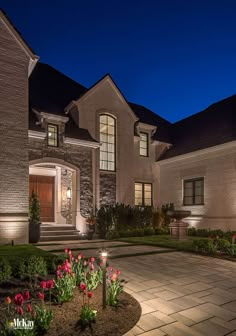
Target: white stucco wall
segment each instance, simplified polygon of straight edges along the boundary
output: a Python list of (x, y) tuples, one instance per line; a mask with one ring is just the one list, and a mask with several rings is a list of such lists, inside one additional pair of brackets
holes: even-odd
[[(153, 196), (154, 204), (157, 204), (157, 182), (156, 178), (157, 174), (155, 167), (156, 144), (149, 142), (149, 157), (141, 157), (139, 154), (139, 142), (134, 135), (134, 125), (137, 119), (132, 111), (109, 77), (103, 80), (82, 98), (76, 102), (79, 113), (79, 126), (88, 129), (91, 135), (98, 140), (99, 138), (99, 114), (109, 114), (116, 118), (116, 136), (117, 146), (116, 151), (117, 155), (116, 159), (117, 165), (115, 173), (111, 172), (108, 174), (116, 174), (116, 201), (128, 204), (134, 204), (134, 185), (135, 181), (153, 183)], [(97, 178), (97, 194), (99, 194), (99, 160), (97, 160), (96, 174)], [(139, 130), (147, 132), (151, 135), (151, 131), (153, 127), (145, 129), (145, 125)]]
[[(192, 226), (228, 230), (236, 230), (236, 142), (232, 142), (224, 145), (217, 146), (204, 150), (199, 151), (162, 161), (156, 163), (156, 168), (160, 175), (159, 199), (161, 204), (169, 202), (175, 203), (176, 209), (192, 210), (192, 216), (185, 220)], [(204, 205), (200, 206), (183, 206), (183, 180), (197, 177), (204, 177)]]

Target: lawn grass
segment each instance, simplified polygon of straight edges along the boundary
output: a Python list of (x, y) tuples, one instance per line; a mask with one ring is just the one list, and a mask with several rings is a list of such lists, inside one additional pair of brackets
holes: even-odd
[[(155, 246), (172, 248), (181, 251), (193, 251), (193, 249), (192, 244), (195, 239), (199, 239), (200, 237), (199, 237), (188, 236), (186, 240), (177, 240), (173, 239), (170, 235), (154, 235), (152, 236), (138, 237), (120, 238), (119, 241), (121, 241), (139, 244)], [(203, 239), (207, 239), (205, 238), (200, 238)]]
[(51, 252), (45, 251), (34, 246), (29, 244), (25, 245), (13, 245), (15, 246), (7, 245), (1, 245), (0, 248), (0, 258), (3, 257), (7, 259), (10, 263), (14, 263), (14, 264), (20, 259), (31, 256), (32, 255), (41, 256), (48, 260), (54, 257), (55, 257)]

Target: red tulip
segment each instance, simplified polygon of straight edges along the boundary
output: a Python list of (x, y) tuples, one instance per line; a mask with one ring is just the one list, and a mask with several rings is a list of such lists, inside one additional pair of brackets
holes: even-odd
[(47, 286), (47, 282), (45, 281), (41, 281), (40, 284), (40, 288), (45, 289)]
[(46, 284), (46, 286), (48, 289), (52, 289), (54, 286), (54, 281), (52, 280), (48, 280)]
[(23, 315), (24, 313), (23, 309), (21, 308), (23, 307), (18, 306), (17, 308), (16, 306), (16, 311), (19, 315)]
[(91, 298), (93, 294), (91, 293), (93, 292), (88, 292), (87, 294), (88, 298)]
[(44, 294), (40, 292), (39, 291), (37, 295), (40, 300), (43, 300), (44, 298)]
[(27, 311), (28, 312), (32, 312), (32, 306), (29, 304), (27, 304), (26, 312)]
[(24, 299), (22, 295), (23, 294), (16, 294), (14, 297), (14, 303), (19, 306), (23, 305), (24, 301)]
[(68, 252), (68, 249), (66, 248), (65, 247), (64, 251), (67, 255)]
[(26, 301), (30, 299), (30, 295), (29, 291), (25, 291), (23, 294), (24, 301), (25, 299)]
[(80, 283), (80, 284), (79, 286), (80, 290), (84, 291), (86, 289), (86, 285), (84, 283)]

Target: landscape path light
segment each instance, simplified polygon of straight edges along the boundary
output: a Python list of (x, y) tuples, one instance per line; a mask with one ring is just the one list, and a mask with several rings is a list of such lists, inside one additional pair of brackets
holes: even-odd
[(106, 267), (107, 263), (108, 253), (106, 250), (102, 250), (100, 253), (101, 258), (102, 262), (103, 276), (103, 309), (107, 308), (106, 307)]

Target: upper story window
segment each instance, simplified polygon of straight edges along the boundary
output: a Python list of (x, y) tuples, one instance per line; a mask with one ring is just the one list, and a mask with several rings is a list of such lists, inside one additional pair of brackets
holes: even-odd
[(100, 115), (99, 123), (100, 129), (100, 141), (102, 144), (100, 148), (100, 169), (103, 170), (111, 171), (115, 171), (116, 163), (116, 122), (114, 118), (108, 115)]
[(183, 205), (187, 205), (185, 206), (192, 205), (203, 205), (204, 203), (204, 179), (205, 178), (201, 177), (199, 178), (184, 180), (183, 189), (184, 187), (183, 194)]
[(148, 133), (146, 133), (140, 132), (140, 139), (139, 152), (140, 156), (144, 156), (147, 157), (148, 155)]
[(58, 126), (53, 124), (48, 124), (47, 127), (47, 142), (48, 146), (58, 147)]
[(153, 201), (152, 198), (152, 184), (150, 183), (135, 182), (135, 205), (142, 206), (152, 206)]

